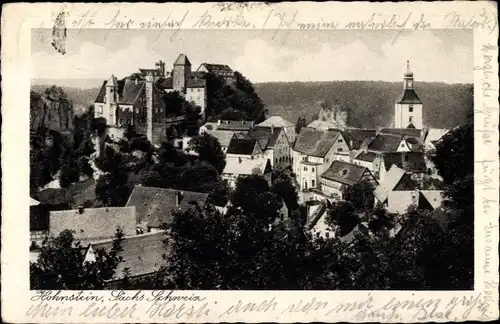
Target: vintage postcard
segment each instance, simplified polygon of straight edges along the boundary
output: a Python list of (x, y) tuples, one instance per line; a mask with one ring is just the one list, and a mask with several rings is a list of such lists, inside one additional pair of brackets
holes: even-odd
[(2, 319), (11, 323), (344, 322), (448, 322), (469, 320), (490, 321), (498, 319), (499, 112), (498, 97), (498, 22), (496, 2), (354, 3), (136, 3), (32, 3), (3, 5), (2, 17)]

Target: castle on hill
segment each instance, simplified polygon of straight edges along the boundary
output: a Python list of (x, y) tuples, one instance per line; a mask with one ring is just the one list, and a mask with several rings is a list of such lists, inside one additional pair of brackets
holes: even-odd
[(188, 102), (199, 109), (199, 120), (204, 121), (206, 117), (207, 97), (207, 83), (205, 77), (208, 72), (221, 77), (230, 86), (236, 83), (234, 72), (228, 65), (202, 63), (196, 71), (192, 71), (191, 63), (185, 54), (180, 54), (174, 62), (171, 70), (167, 70), (163, 61), (155, 62), (155, 69), (139, 69), (139, 72), (119, 81), (113, 74), (108, 80), (103, 82), (94, 104), (95, 118), (105, 118), (108, 128), (108, 132), (111, 138), (119, 139), (124, 137), (126, 129), (132, 126), (137, 133), (146, 135), (150, 143), (157, 144), (166, 140), (168, 130), (172, 128), (178, 132), (184, 127), (185, 115), (171, 115), (164, 96), (172, 92), (177, 92)]

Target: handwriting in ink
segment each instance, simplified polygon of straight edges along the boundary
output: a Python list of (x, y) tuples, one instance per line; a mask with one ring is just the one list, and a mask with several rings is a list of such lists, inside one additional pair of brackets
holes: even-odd
[(122, 17), (120, 15), (120, 10), (118, 10), (114, 16), (110, 21), (104, 23), (104, 24), (107, 28), (118, 29), (130, 29), (134, 23), (134, 20), (126, 16)]
[(284, 45), (288, 38), (288, 36), (294, 25), (298, 11), (296, 11), (292, 14), (288, 14), (285, 12), (279, 12), (271, 9), (268, 14), (261, 29), (264, 29), (269, 26), (273, 27), (276, 26), (275, 30), (272, 37), (272, 40), (275, 40), (277, 35), (280, 30), (285, 30), (281, 40)]
[(245, 28), (254, 27), (245, 17), (241, 12), (234, 15), (228, 15), (223, 17), (223, 19), (214, 19), (211, 14), (207, 11), (203, 14), (202, 14), (192, 27), (193, 28), (229, 28), (227, 29), (234, 28)]
[(133, 320), (137, 318), (134, 315), (136, 311), (136, 304), (132, 304), (131, 306), (127, 306), (121, 305), (116, 302), (111, 306), (107, 305), (98, 304), (94, 302), (87, 306), (79, 315), (80, 316), (88, 318), (97, 318), (120, 319), (128, 319)]
[(475, 11), (471, 16), (465, 17), (459, 13), (454, 11), (449, 13), (445, 16), (445, 28), (476, 29), (476, 28), (489, 30), (490, 35), (496, 28), (499, 23), (495, 14), (489, 15), (486, 9), (482, 8), (482, 9)]
[(236, 304), (232, 305), (227, 309), (219, 315), (219, 318), (223, 317), (227, 315), (242, 313), (255, 312), (268, 312), (269, 310), (273, 311), (276, 309), (277, 303), (274, 297), (270, 300), (265, 299), (259, 302), (253, 302), (243, 303), (240, 299)]
[(178, 319), (183, 318), (181, 319), (201, 318), (199, 317), (209, 316), (210, 310), (208, 307), (208, 303), (198, 304), (188, 306), (184, 303), (167, 302), (163, 302), (155, 301), (151, 305), (146, 311), (146, 315), (150, 318), (165, 318), (174, 317)]

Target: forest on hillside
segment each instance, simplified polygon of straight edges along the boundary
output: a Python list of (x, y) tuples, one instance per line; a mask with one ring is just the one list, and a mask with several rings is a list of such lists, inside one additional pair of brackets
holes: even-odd
[[(269, 115), (279, 115), (294, 123), (301, 115), (309, 122), (315, 119), (320, 109), (320, 102), (327, 101), (337, 104), (350, 110), (350, 126), (363, 127), (389, 126), (393, 121), (394, 103), (402, 91), (402, 86), (401, 82), (363, 81), (333, 81), (329, 82), (288, 82), (258, 83), (254, 85), (256, 91), (265, 103)], [(424, 126), (436, 128), (451, 128), (463, 123), (473, 107), (473, 84), (454, 84), (417, 82), (416, 91), (423, 103), (423, 116)]]

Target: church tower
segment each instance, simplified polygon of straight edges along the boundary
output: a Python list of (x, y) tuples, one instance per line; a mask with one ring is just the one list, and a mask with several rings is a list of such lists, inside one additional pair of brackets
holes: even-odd
[(407, 61), (407, 69), (404, 75), (403, 84), (403, 90), (401, 94), (398, 98), (395, 104), (395, 117), (394, 128), (409, 128), (423, 129), (423, 105), (414, 88), (414, 79), (413, 72), (410, 71), (409, 61)]

